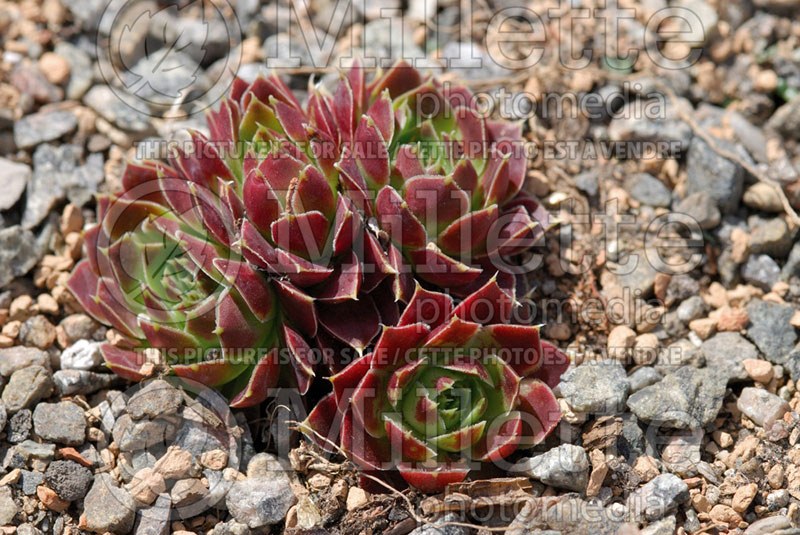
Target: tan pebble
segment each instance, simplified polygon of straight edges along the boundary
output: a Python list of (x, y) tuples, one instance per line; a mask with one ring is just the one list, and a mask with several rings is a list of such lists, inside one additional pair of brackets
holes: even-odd
[(738, 228), (734, 228), (731, 232), (730, 239), (733, 245), (731, 251), (731, 256), (734, 261), (739, 264), (744, 263), (749, 255), (750, 235), (744, 231)]
[(65, 236), (65, 242), (66, 248), (64, 252), (74, 260), (81, 258), (84, 241), (82, 235), (77, 232), (71, 232)]
[(774, 376), (774, 372), (772, 364), (767, 361), (759, 359), (746, 359), (741, 362), (750, 377), (755, 381), (762, 383), (768, 383)]
[(342, 479), (338, 479), (333, 485), (331, 489), (331, 495), (341, 502), (345, 503), (348, 492), (348, 485), (346, 481)]
[(707, 513), (711, 510), (711, 505), (709, 501), (705, 495), (698, 493), (692, 496), (691, 503), (696, 512), (701, 513)]
[(800, 310), (796, 310), (794, 314), (790, 321), (791, 325), (797, 328), (800, 328)]
[(365, 491), (357, 487), (351, 487), (348, 493), (346, 501), (346, 507), (348, 511), (352, 511), (365, 504), (369, 501), (369, 494)]
[(733, 440), (732, 436), (728, 433), (724, 431), (719, 430), (715, 430), (712, 434), (713, 439), (717, 442), (721, 448), (726, 449), (733, 445)]
[(545, 338), (562, 341), (568, 340), (571, 336), (571, 330), (568, 324), (558, 322), (560, 323), (551, 323), (544, 326), (544, 332)]
[(165, 492), (166, 488), (166, 483), (164, 477), (159, 473), (155, 472), (152, 468), (147, 467), (138, 471), (134, 476), (129, 485), (129, 489), (132, 496), (139, 502), (145, 505), (150, 505), (155, 501), (159, 494)]
[(0, 480), (0, 487), (16, 483), (21, 476), (21, 469), (16, 468), (4, 476)]
[(721, 332), (733, 332), (740, 331), (746, 328), (749, 323), (749, 317), (745, 309), (738, 307), (726, 307), (718, 309), (716, 317), (717, 323), (717, 330)]
[(714, 521), (720, 523), (736, 526), (742, 521), (742, 517), (731, 507), (723, 504), (716, 504), (711, 510), (709, 514), (710, 518)]
[(658, 355), (659, 341), (656, 335), (651, 333), (646, 333), (638, 336), (635, 341), (633, 357), (635, 362), (642, 365), (648, 365), (654, 363), (656, 360)]
[(171, 499), (174, 506), (178, 507), (196, 502), (208, 495), (208, 489), (199, 479), (189, 478), (177, 480), (170, 492)]
[(644, 455), (637, 458), (633, 466), (633, 470), (641, 477), (643, 482), (648, 482), (660, 474), (657, 461), (653, 457)]
[(249, 63), (258, 62), (263, 60), (263, 56), (261, 48), (261, 41), (257, 36), (253, 36), (242, 41), (241, 46), (242, 55), (241, 60), (242, 64)]
[(16, 339), (19, 335), (20, 330), (22, 325), (22, 321), (14, 320), (10, 321), (4, 325), (2, 331), (2, 335), (12, 339)]
[(708, 289), (708, 294), (704, 296), (705, 301), (713, 308), (720, 308), (728, 305), (727, 294), (727, 290), (718, 282), (712, 282)]
[(778, 77), (774, 70), (768, 69), (763, 69), (756, 76), (754, 84), (754, 89), (761, 92), (772, 92), (777, 88), (778, 82)]
[(716, 321), (712, 318), (703, 318), (694, 320), (689, 323), (689, 328), (698, 335), (701, 339), (706, 340), (716, 331)]
[(169, 448), (166, 454), (159, 460), (155, 464), (154, 469), (158, 472), (162, 474), (165, 479), (180, 479), (187, 475), (192, 465), (192, 454), (175, 446)]
[(767, 476), (767, 480), (770, 485), (773, 489), (778, 489), (782, 487), (784, 480), (785, 474), (784, 469), (782, 464), (777, 463), (768, 471)]
[(63, 84), (69, 79), (70, 73), (70, 69), (69, 64), (66, 59), (52, 52), (46, 52), (39, 58), (39, 68), (50, 83), (57, 84)]
[(671, 279), (671, 275), (664, 273), (659, 272), (654, 279), (654, 293), (657, 299), (663, 302), (666, 296), (666, 289)]
[(621, 360), (626, 360), (628, 355), (636, 340), (636, 334), (631, 328), (621, 325), (614, 328), (609, 334), (607, 347), (609, 357)]
[(10, 348), (10, 347), (14, 346), (15, 342), (15, 340), (9, 337), (4, 335), (0, 335), (0, 349)]
[(59, 306), (55, 299), (51, 295), (47, 294), (42, 294), (37, 297), (37, 303), (40, 313), (48, 315), (55, 315), (59, 314)]
[(80, 208), (71, 203), (66, 205), (62, 213), (60, 224), (60, 228), (61, 234), (65, 237), (71, 233), (78, 233), (83, 229), (84, 221)]
[(755, 483), (749, 483), (751, 484), (744, 485), (738, 488), (734, 494), (731, 503), (731, 508), (738, 513), (742, 513), (747, 510), (757, 493), (758, 487)]
[(70, 503), (58, 497), (56, 493), (51, 489), (42, 485), (39, 485), (36, 490), (37, 496), (46, 508), (58, 512), (64, 512), (69, 507)]
[(35, 314), (36, 312), (33, 298), (28, 295), (21, 295), (12, 301), (9, 308), (9, 319), (13, 321), (19, 321), (24, 320)]
[(215, 450), (206, 451), (201, 454), (200, 463), (203, 466), (215, 470), (221, 470), (226, 467), (228, 460), (228, 455), (224, 450), (218, 449), (213, 449)]
[(329, 487), (331, 483), (331, 477), (327, 475), (321, 473), (317, 473), (309, 477), (307, 481), (310, 487), (315, 490), (323, 490)]

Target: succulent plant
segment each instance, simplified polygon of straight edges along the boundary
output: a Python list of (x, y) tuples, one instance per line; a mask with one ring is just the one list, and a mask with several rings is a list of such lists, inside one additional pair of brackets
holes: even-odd
[(307, 435), (329, 451), (334, 443), (365, 472), (378, 474), (395, 468), (410, 485), (426, 492), (440, 491), (448, 484), (463, 480), (474, 463), (493, 462), (505, 457), (521, 446), (532, 446), (545, 438), (560, 420), (560, 407), (551, 391), (570, 361), (554, 347), (540, 340), (538, 326), (505, 324), (514, 304), (512, 298), (493, 279), (455, 306), (450, 296), (418, 287), (396, 326), (385, 327), (372, 352), (351, 363), (331, 379), (334, 390), (317, 404), (301, 427)]
[(495, 275), (504, 289), (513, 290), (515, 281), (513, 265), (502, 259), (529, 249), (550, 223), (547, 212), (523, 190), (528, 167), (521, 123), (488, 119), (478, 108), (478, 101), (466, 87), (436, 81), (429, 76), (424, 76), (404, 62), (399, 62), (387, 73), (379, 75), (367, 86), (362, 69), (355, 69), (340, 82), (333, 98), (334, 109), (354, 109), (352, 128), (343, 130), (346, 138), (351, 140), (337, 165), (344, 190), (370, 215), (375, 215), (380, 226), (403, 251), (418, 277), (437, 287), (448, 288), (462, 295), (469, 294)]
[(352, 348), (361, 357), (385, 325), (396, 325), (414, 289), (408, 263), (431, 285), (456, 288), (463, 294), (491, 279), (513, 294), (515, 278), (487, 261), (494, 256), (518, 252), (542, 232), (547, 218), (537, 204), (521, 192), (527, 166), (518, 150), (521, 139), (520, 125), (487, 120), (476, 111), (466, 89), (440, 85), (402, 62), (368, 82), (358, 63), (343, 75), (331, 93), (320, 84), (311, 88), (304, 107), (277, 75), (260, 76), (249, 84), (238, 78), (216, 111), (208, 113), (209, 137), (194, 131), (183, 146), (174, 147), (166, 162), (129, 163), (124, 170), (121, 193), (98, 198), (98, 225), (86, 232), (88, 258), (77, 266), (68, 285), (88, 313), (127, 336), (127, 343), (102, 347), (110, 368), (134, 380), (142, 376), (143, 349), (170, 351), (169, 363), (176, 374), (222, 389), (237, 407), (260, 403), (282, 377), (306, 392), (315, 374), (316, 355), (322, 355), (333, 374), (342, 370), (347, 361), (341, 349)]
[[(348, 346), (361, 352), (379, 332), (380, 324), (394, 324), (399, 316), (398, 300), (410, 297), (410, 274), (400, 275), (401, 253), (390, 243), (383, 244), (369, 231), (350, 197), (340, 194), (334, 155), (342, 143), (324, 95), (315, 91), (304, 110), (284, 83), (275, 74), (247, 84), (237, 78), (230, 94), (208, 118), (210, 138), (193, 131), (188, 145), (175, 147), (167, 162), (129, 163), (124, 170), (121, 193), (98, 198), (98, 224), (85, 233), (88, 258), (77, 266), (68, 285), (88, 313), (130, 338), (128, 347), (103, 346), (102, 351), (109, 366), (119, 374), (135, 380), (142, 378), (143, 349), (167, 350), (171, 368), (177, 375), (222, 389), (238, 407), (260, 403), (283, 374), (294, 377), (293, 381), (305, 394), (314, 375), (315, 355), (309, 342), (326, 349)], [(280, 365), (284, 360), (293, 363), (293, 375)]]

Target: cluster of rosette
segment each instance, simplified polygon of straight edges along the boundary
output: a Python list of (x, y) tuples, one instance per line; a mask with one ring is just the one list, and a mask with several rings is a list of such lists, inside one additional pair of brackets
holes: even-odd
[[(109, 368), (134, 381), (143, 378), (147, 353), (165, 353), (172, 373), (220, 389), (236, 408), (260, 404), (276, 385), (297, 386), (305, 394), (320, 369), (333, 374), (334, 392), (311, 414), (342, 413), (345, 425), (362, 427), (370, 438), (362, 450), (343, 443), (356, 460), (369, 470), (383, 450), (396, 434), (435, 434), (402, 444), (415, 452), (410, 462), (437, 461), (468, 449), (478, 461), (506, 454), (514, 441), (495, 439), (488, 420), (505, 416), (499, 436), (529, 436), (538, 441), (557, 422), (550, 389), (567, 359), (539, 340), (537, 327), (508, 324), (519, 281), (504, 259), (529, 249), (549, 225), (546, 212), (522, 190), (527, 170), (520, 125), (483, 117), (468, 90), (441, 83), (401, 62), (367, 82), (364, 70), (356, 63), (329, 92), (321, 84), (311, 88), (303, 106), (277, 75), (260, 76), (250, 84), (236, 78), (230, 93), (208, 117), (209, 136), (191, 131), (189, 141), (174, 148), (166, 161), (130, 162), (124, 170), (121, 193), (98, 197), (98, 223), (84, 233), (88, 254), (73, 273), (68, 285), (86, 311), (124, 336), (123, 341), (101, 347)], [(412, 377), (427, 389), (428, 412), (440, 414), (435, 425), (414, 420), (413, 395), (382, 380)], [(378, 392), (369, 416), (345, 408), (342, 390), (355, 387), (362, 402), (369, 385), (351, 384), (358, 373), (388, 390)], [(492, 297), (503, 298), (502, 313), (486, 321), (463, 313), (465, 304)], [(557, 357), (521, 364), (492, 351), (525, 347), (542, 357), (549, 351)], [(434, 300), (443, 307), (441, 322), (425, 322), (412, 308)], [(448, 357), (427, 350), (438, 346), (485, 351), (480, 358)], [(377, 362), (376, 355), (408, 348), (415, 363)], [(431, 289), (441, 288), (464, 300), (454, 308), (449, 297), (415, 287), (415, 278)], [(453, 397), (462, 389), (473, 396), (471, 413)], [(387, 406), (400, 410), (401, 418), (385, 417)], [(424, 480), (408, 477), (412, 484), (425, 486)], [(529, 422), (513, 415), (533, 415)]]

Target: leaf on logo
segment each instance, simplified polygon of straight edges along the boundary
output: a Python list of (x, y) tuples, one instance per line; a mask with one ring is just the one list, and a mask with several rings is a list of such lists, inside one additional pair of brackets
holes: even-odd
[(205, 55), (208, 36), (208, 23), (204, 17), (200, 20), (189, 20), (185, 15), (189, 10), (198, 9), (202, 15), (205, 11), (205, 0), (196, 0), (180, 8), (174, 4), (153, 13), (149, 8), (138, 15), (133, 22), (124, 26), (118, 35), (120, 52), (126, 48), (120, 45), (127, 39), (141, 39), (141, 35), (146, 35), (143, 57), (136, 57), (120, 53), (120, 59), (126, 70), (122, 77), (125, 87), (130, 93), (161, 104), (168, 104), (182, 96), (184, 90), (193, 85), (198, 78), (199, 64), (192, 58), (198, 51)]

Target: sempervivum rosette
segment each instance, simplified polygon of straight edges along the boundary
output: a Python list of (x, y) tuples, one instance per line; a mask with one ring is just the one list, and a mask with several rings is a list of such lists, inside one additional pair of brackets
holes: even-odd
[(98, 197), (98, 224), (85, 233), (88, 258), (77, 265), (67, 285), (88, 313), (128, 337), (129, 344), (103, 345), (101, 351), (110, 369), (132, 381), (143, 378), (148, 349), (163, 350), (175, 374), (222, 389), (230, 398), (232, 406), (248, 406), (262, 401), (282, 373), (278, 351), (284, 338), (296, 360), (297, 379), (302, 386), (310, 372), (302, 339), (295, 331), (277, 321), (280, 315), (274, 293), (267, 279), (236, 253), (235, 220), (243, 215), (231, 183), (196, 172), (196, 182), (178, 178), (175, 169), (165, 165), (129, 164), (123, 174), (123, 193)]
[(539, 339), (538, 327), (504, 323), (511, 313), (512, 299), (493, 279), (456, 306), (449, 296), (418, 288), (396, 326), (385, 328), (371, 353), (360, 358), (332, 377), (333, 391), (318, 404), (301, 427), (309, 437), (326, 447), (335, 444), (366, 473), (378, 474), (396, 468), (410, 485), (427, 492), (441, 491), (447, 484), (463, 480), (474, 463), (492, 462), (507, 456), (521, 446), (535, 445), (554, 429), (560, 418), (560, 410), (552, 391), (569, 362), (561, 352)]
[[(466, 87), (437, 83), (401, 61), (385, 74), (378, 75), (369, 85), (365, 85), (359, 69), (342, 80), (334, 98), (336, 106), (355, 109), (351, 150), (345, 152), (339, 165), (343, 186), (355, 199), (374, 198), (374, 213), (380, 226), (403, 251), (419, 277), (435, 286), (452, 289), (463, 296), (476, 289), (496, 274), (502, 287), (514, 288), (513, 267), (502, 259), (529, 249), (549, 224), (547, 213), (523, 191), (527, 162), (521, 124), (486, 118), (478, 109), (476, 100)], [(377, 108), (392, 112), (359, 115), (358, 111)]]
[[(240, 228), (242, 253), (251, 263), (274, 277), (276, 291), (286, 313), (307, 337), (314, 337), (322, 348), (348, 346), (362, 352), (379, 332), (380, 324), (393, 324), (399, 317), (398, 301), (408, 301), (411, 291), (410, 274), (400, 275), (401, 252), (390, 243), (381, 243), (363, 222), (363, 207), (339, 191), (340, 179), (339, 163), (353, 142), (350, 126), (357, 114), (363, 113), (380, 121), (391, 116), (391, 109), (380, 101), (365, 109), (355, 109), (337, 101), (320, 87), (311, 87), (306, 107), (300, 104), (285, 84), (275, 75), (259, 78), (249, 85), (237, 79), (230, 95), (209, 118), (212, 142), (221, 147), (225, 162), (241, 188), (245, 218)], [(364, 77), (356, 66), (344, 80)]]

